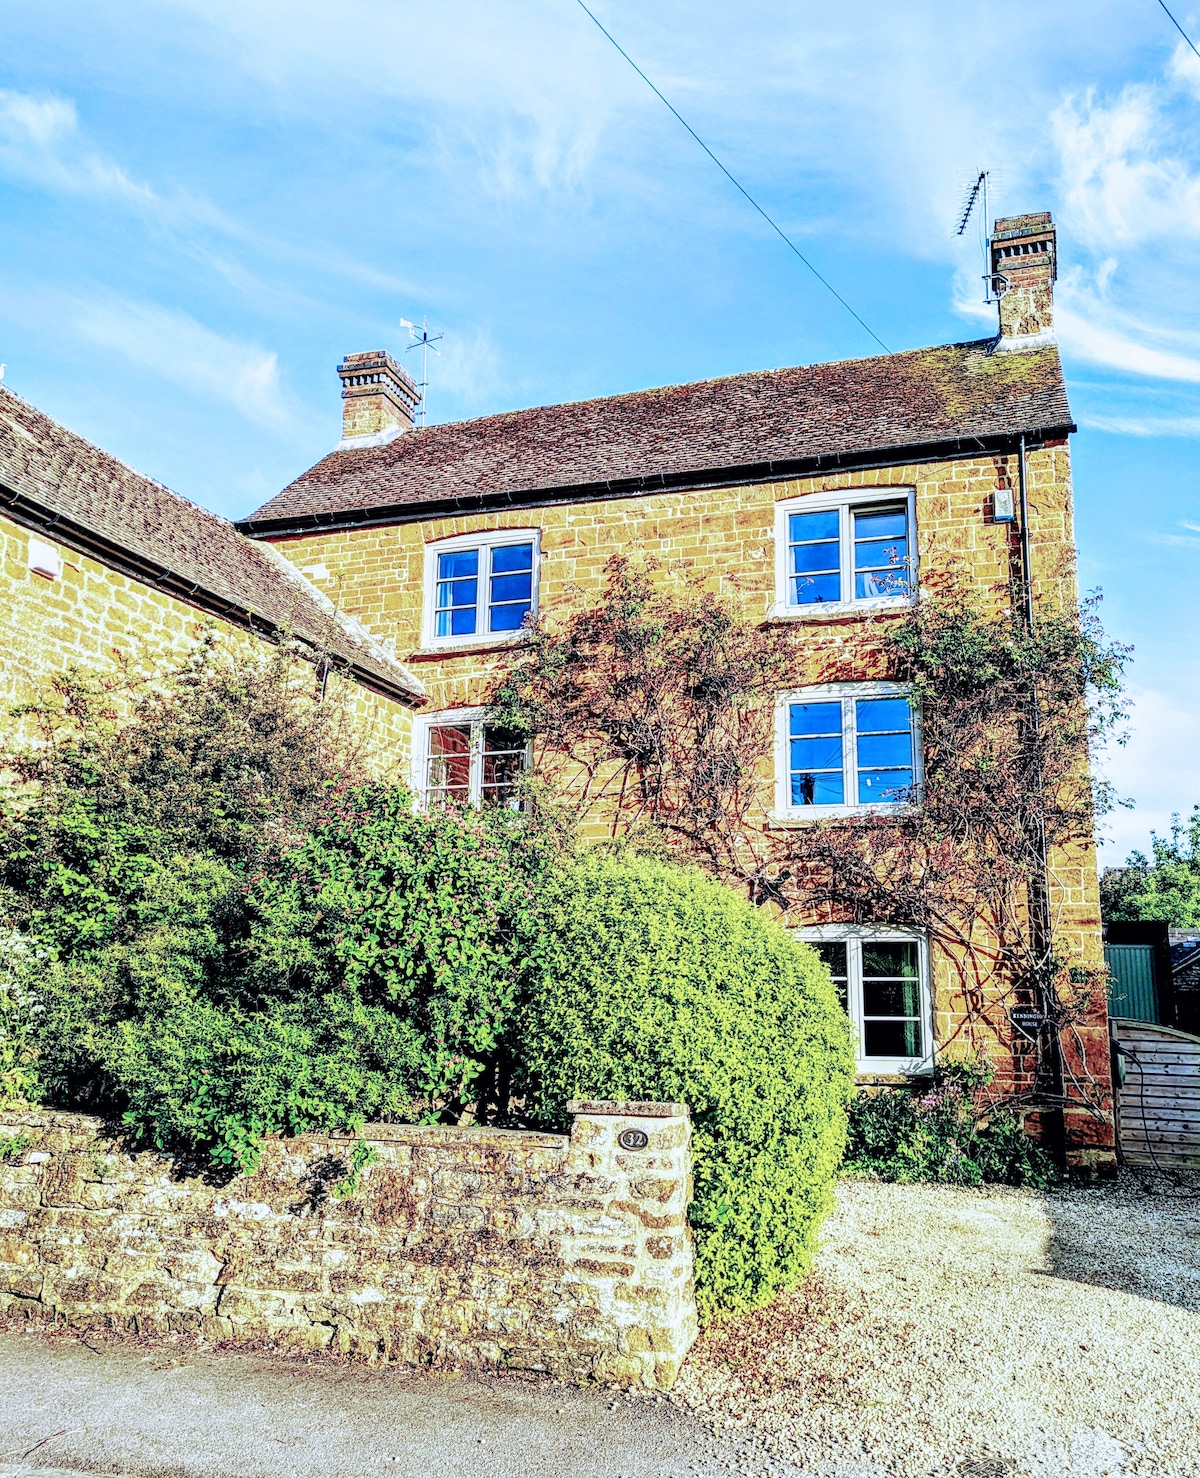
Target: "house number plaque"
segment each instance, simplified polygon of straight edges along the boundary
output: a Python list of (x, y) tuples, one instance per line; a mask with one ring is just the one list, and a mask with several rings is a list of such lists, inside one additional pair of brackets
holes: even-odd
[(647, 1148), (649, 1141), (648, 1136), (644, 1131), (637, 1129), (628, 1129), (621, 1132), (618, 1137), (618, 1145), (625, 1150), (641, 1150)]

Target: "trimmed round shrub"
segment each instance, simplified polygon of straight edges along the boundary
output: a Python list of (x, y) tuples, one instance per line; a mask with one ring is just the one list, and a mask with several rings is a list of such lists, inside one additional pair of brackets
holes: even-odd
[(534, 1121), (561, 1128), (572, 1097), (680, 1101), (691, 1107), (694, 1131), (695, 1191), (689, 1217), (697, 1240), (697, 1299), (702, 1318), (758, 1306), (808, 1272), (846, 1139), (846, 1108), (855, 1072), (849, 1025), (818, 955), (733, 891), (691, 870), (643, 856), (594, 854), (549, 881), (543, 904), (545, 928), (534, 949), (532, 980), (516, 1036), (520, 1080)]

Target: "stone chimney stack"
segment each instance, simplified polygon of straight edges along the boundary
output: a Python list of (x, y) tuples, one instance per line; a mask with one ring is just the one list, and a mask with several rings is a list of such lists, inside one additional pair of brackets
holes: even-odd
[(418, 387), (406, 371), (384, 351), (349, 354), (337, 368), (342, 383), (343, 415), (343, 435), (338, 449), (349, 449), (383, 445), (413, 428), (415, 411), (420, 399)]
[(1006, 350), (1034, 347), (1053, 342), (1053, 285), (1056, 279), (1056, 231), (1049, 211), (996, 219), (991, 244), (992, 292), (999, 297), (1000, 338), (999, 349)]

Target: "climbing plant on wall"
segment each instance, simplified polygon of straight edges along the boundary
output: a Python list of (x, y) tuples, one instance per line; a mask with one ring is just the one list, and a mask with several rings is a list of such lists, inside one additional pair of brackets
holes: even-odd
[[(536, 626), (526, 653), (491, 695), (499, 719), (533, 736), (534, 802), (569, 795), (586, 825), (688, 858), (756, 900), (798, 917), (903, 925), (926, 932), (955, 964), (970, 1024), (1020, 1003), (1031, 1003), (1057, 1045), (1088, 1013), (1105, 981), (1092, 964), (1064, 956), (1052, 904), (1054, 862), (1085, 842), (1109, 796), (1089, 774), (1089, 751), (1120, 723), (1123, 649), (1106, 639), (1092, 606), (1041, 612), (1032, 628), (1006, 589), (975, 595), (952, 576), (927, 586), (922, 601), (870, 621), (870, 670), (857, 675), (907, 684), (919, 725), (924, 766), (920, 784), (903, 805), (782, 828), (772, 824), (775, 702), (809, 660), (793, 630), (747, 620), (736, 601), (619, 557), (610, 561), (604, 599), (556, 626)], [(1042, 1065), (1038, 1096), (1101, 1106), (1085, 1068), (1066, 1084), (1056, 1044)], [(805, 681), (830, 680), (831, 670)]]

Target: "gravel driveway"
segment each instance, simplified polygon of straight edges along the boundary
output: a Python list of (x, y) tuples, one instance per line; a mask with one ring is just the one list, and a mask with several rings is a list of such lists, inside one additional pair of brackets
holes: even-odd
[(1108, 1478), (1128, 1474), (1189, 1478), (1200, 1476), (1200, 1177), (1191, 1178), (1192, 1200), (1146, 1194), (1141, 1176), (1123, 1172), (1118, 1185), (1051, 1192), (842, 1182), (836, 1212), (827, 1224), (815, 1275), (803, 1289), (760, 1312), (707, 1332), (691, 1355), (673, 1399), (726, 1428), (751, 1431), (760, 1452), (799, 1461), (808, 1478), (926, 1478), (951, 1474), (968, 1478)]

